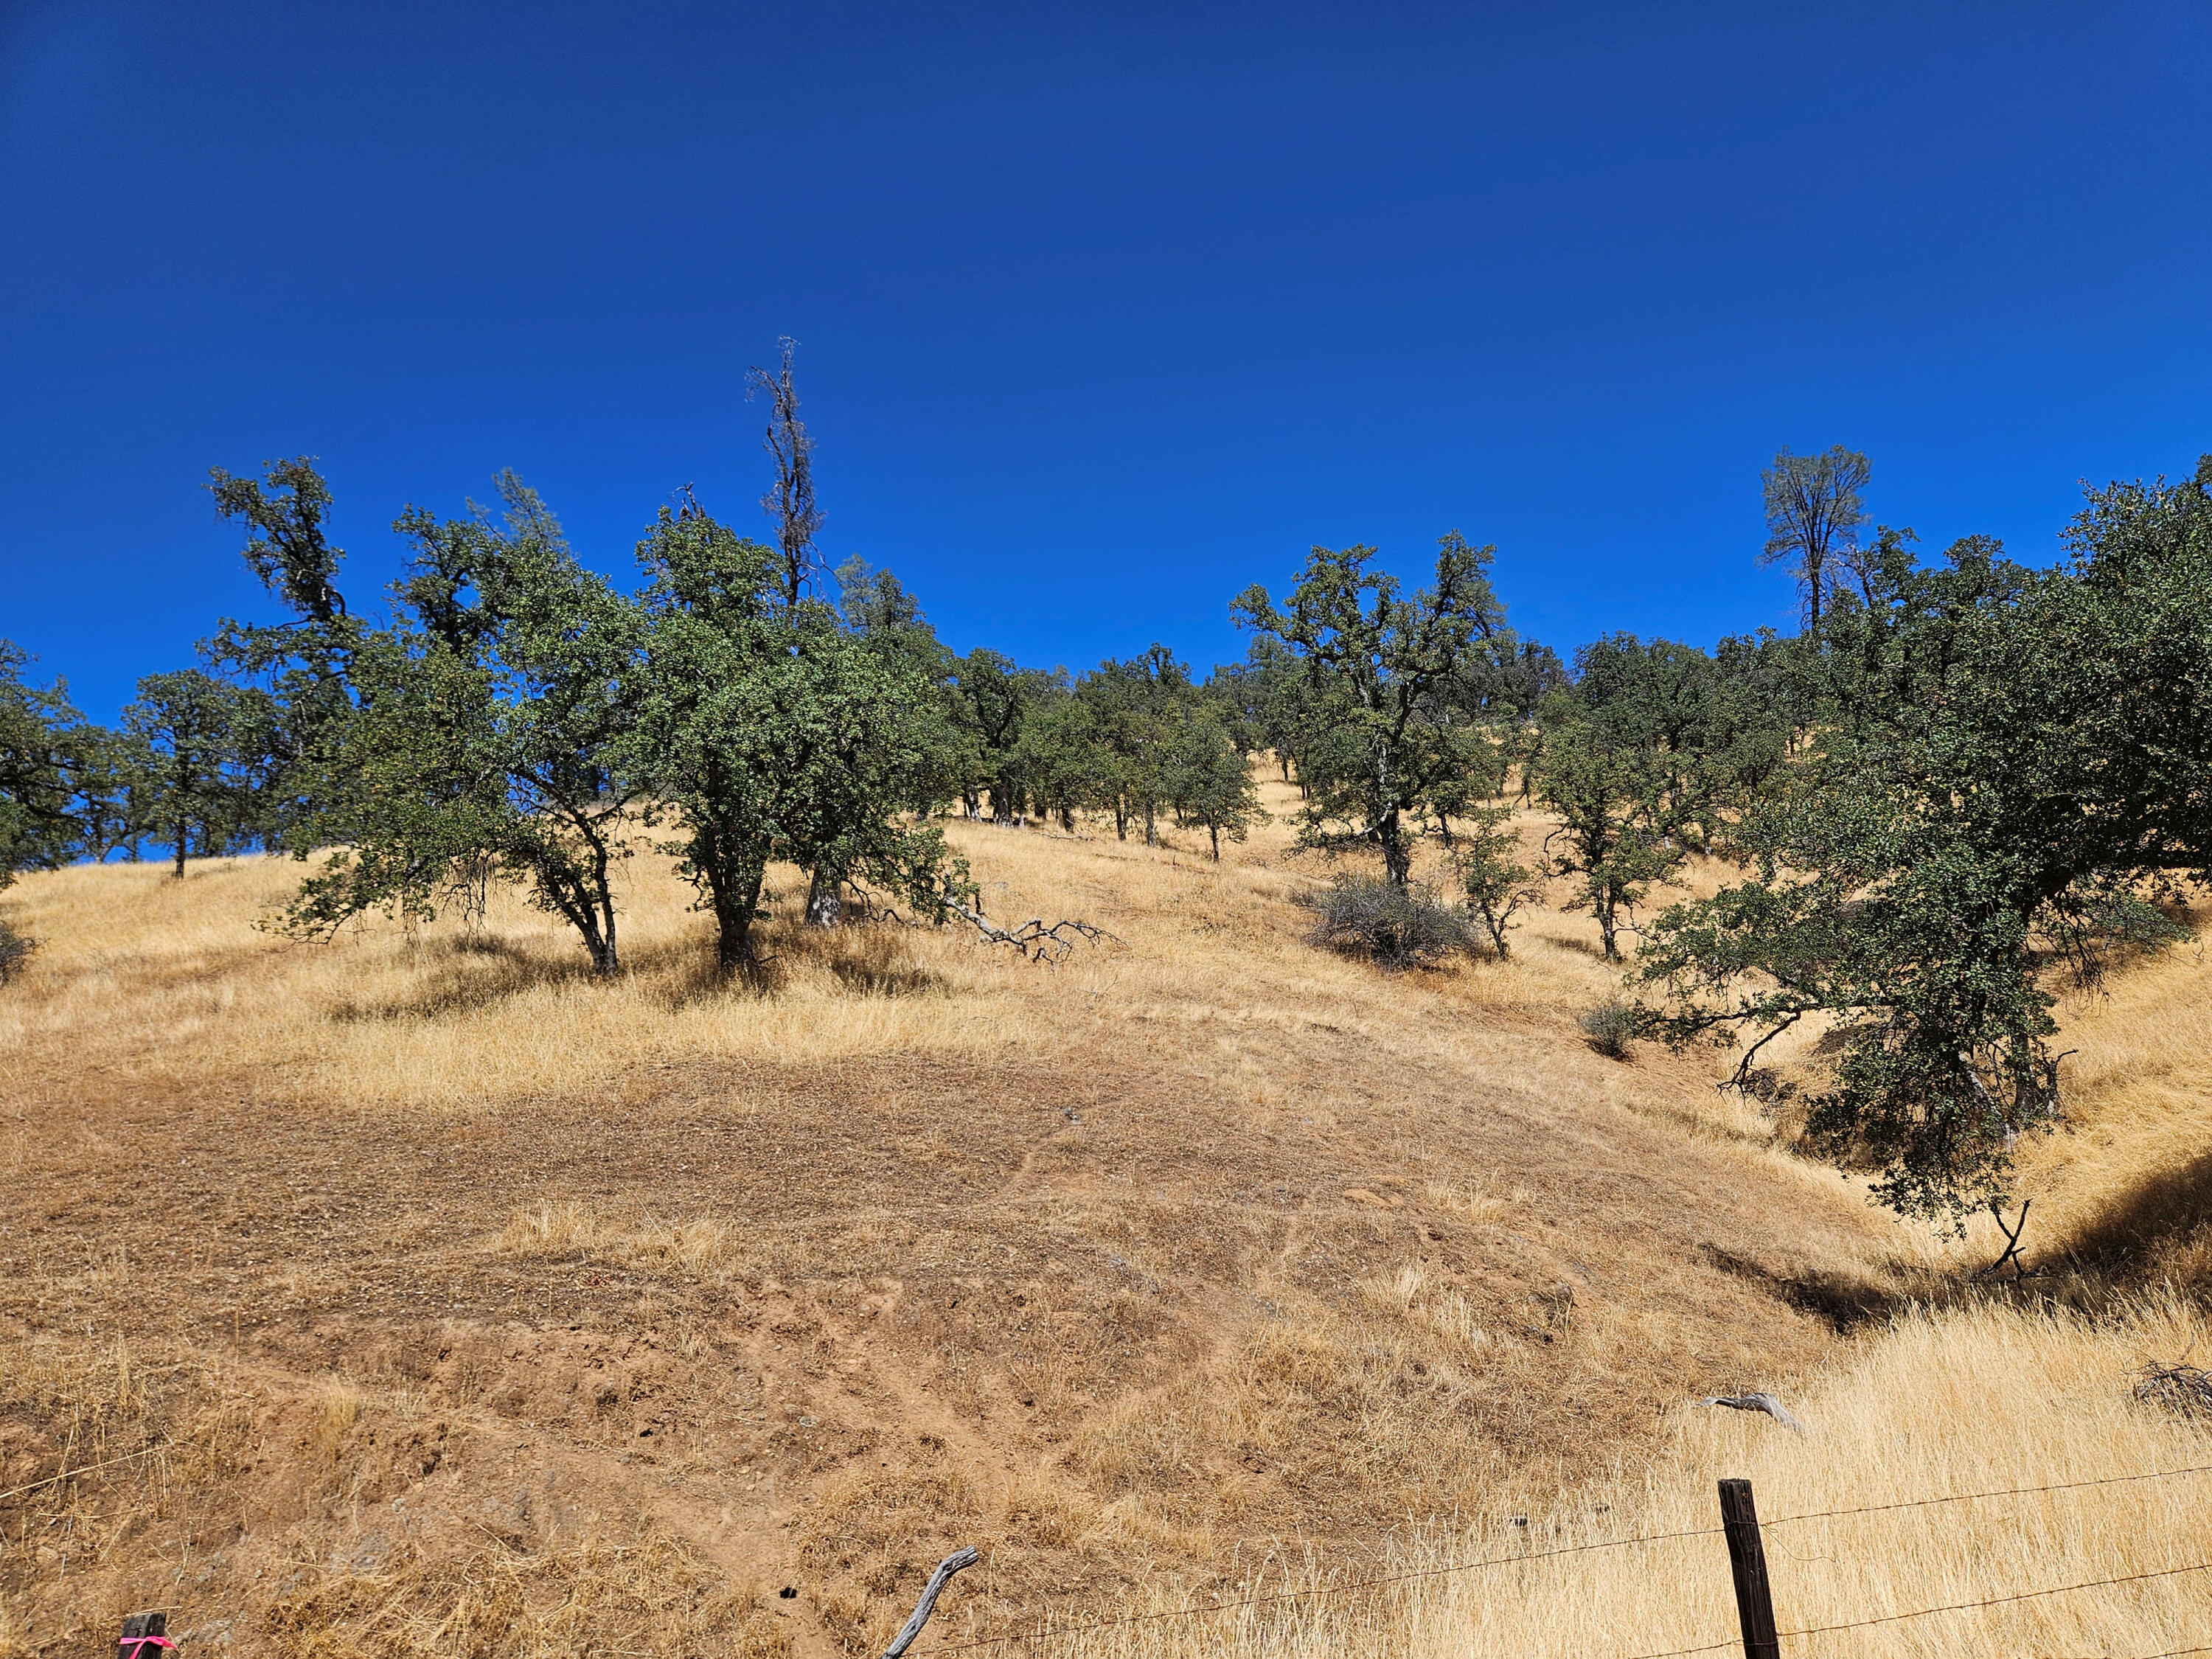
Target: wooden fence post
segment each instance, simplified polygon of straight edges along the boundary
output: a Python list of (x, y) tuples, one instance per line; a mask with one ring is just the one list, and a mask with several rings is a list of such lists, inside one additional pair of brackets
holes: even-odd
[(1766, 1566), (1751, 1485), (1747, 1480), (1734, 1479), (1719, 1481), (1719, 1501), (1734, 1583), (1746, 1659), (1779, 1659), (1779, 1645)]
[(142, 1656), (160, 1655), (173, 1648), (173, 1644), (166, 1638), (166, 1611), (157, 1611), (129, 1615), (125, 1620), (118, 1645), (121, 1659), (141, 1659)]

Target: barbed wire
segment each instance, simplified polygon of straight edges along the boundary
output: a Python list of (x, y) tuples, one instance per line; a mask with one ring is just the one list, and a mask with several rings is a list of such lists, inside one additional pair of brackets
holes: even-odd
[[(1282, 1591), (1234, 1601), (1126, 1615), (1060, 1628), (1009, 1633), (933, 1648), (932, 1651), (947, 1654), (1023, 1642), (1067, 1639), (1111, 1627), (1240, 1611), (1257, 1607), (1320, 1598), (1463, 1572), (1522, 1564), (1568, 1555), (1722, 1534), (1723, 1528), (1711, 1527), (1635, 1536), (1509, 1555), (1492, 1556), (1404, 1572)], [(2069, 1482), (1956, 1494), (1788, 1516), (1760, 1521), (1761, 1528), (1829, 1518), (2211, 1474), (2212, 1464)], [(1639, 1656), (1638, 1659), (1675, 1659), (1675, 1655), (1703, 1653), (1732, 1646), (1725, 1641), (1668, 1655)], [(2098, 1586), (2086, 1583), (1979, 1603), (1960, 1604), (1960, 1608)], [(1945, 1607), (1862, 1622), (1883, 1623), (1959, 1608)], [(1811, 1635), (1857, 1626), (1838, 1626), (1784, 1634)], [(2123, 1580), (2096, 1581), (2098, 1584), (2132, 1582)], [(2172, 1570), (2177, 1572), (2205, 1570), (2197, 1567)]]
[[(1781, 1638), (1806, 1638), (1917, 1619), (1946, 1613), (1985, 1608), (2094, 1588), (2103, 1588), (2212, 1570), (2212, 1561), (2185, 1566), (2001, 1595), (1976, 1601), (1953, 1604), (1838, 1624), (1777, 1632)], [(1632, 1659), (1673, 1659), (1733, 1648), (1740, 1644), (1739, 1637), (1699, 1646), (1635, 1656)]]
[(1810, 1520), (1873, 1513), (1990, 1498), (2036, 1494), (2212, 1473), (2212, 1464), (2174, 1470), (2160, 1471), (2035, 1486), (1995, 1490), (1801, 1514), (1760, 1520), (1762, 1528)]

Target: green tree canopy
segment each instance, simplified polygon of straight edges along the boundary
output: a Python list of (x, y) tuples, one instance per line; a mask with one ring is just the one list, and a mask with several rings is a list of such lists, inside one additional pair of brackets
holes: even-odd
[(1330, 850), (1365, 844), (1381, 852), (1389, 880), (1402, 886), (1409, 878), (1416, 826), (1443, 799), (1458, 799), (1461, 781), (1480, 763), (1478, 729), (1450, 718), (1451, 691), (1514, 651), (1487, 574), (1495, 550), (1471, 547), (1455, 531), (1441, 538), (1433, 586), (1408, 598), (1395, 578), (1375, 567), (1375, 548), (1314, 549), (1283, 608), (1257, 585), (1235, 600), (1231, 612), (1240, 624), (1281, 644), (1299, 663), (1305, 678), (1293, 743), (1302, 783), (1310, 793), (1299, 821), (1304, 844)]
[(254, 763), (270, 727), (268, 698), (253, 688), (237, 686), (200, 669), (145, 676), (137, 682), (136, 699), (123, 713), (125, 744), (110, 750), (131, 796), (128, 830), (151, 834), (170, 845), (173, 875), (183, 877), (188, 855), (216, 856), (252, 843), (256, 830)]
[(865, 884), (939, 913), (940, 899), (969, 892), (963, 866), (946, 853), (941, 832), (909, 812), (921, 778), (939, 763), (933, 684), (909, 661), (854, 633), (825, 603), (790, 603), (787, 567), (779, 550), (738, 537), (690, 502), (679, 511), (665, 510), (638, 550), (645, 572), (647, 694), (628, 765), (683, 830), (671, 845), (717, 923), (718, 959), (726, 971), (752, 968), (759, 960), (752, 935), (770, 862), (789, 860), (834, 884)]
[(1936, 568), (1919, 568), (1895, 540), (1869, 583), (1873, 599), (1832, 635), (1832, 653), (1854, 665), (1833, 691), (1813, 746), (1753, 807), (1740, 833), (1753, 863), (1747, 880), (1662, 915), (1646, 939), (1642, 978), (1671, 994), (1665, 1030), (1678, 1041), (1713, 1034), (1749, 1038), (1739, 1077), (1772, 1037), (1811, 1018), (1824, 1021), (1838, 1051), (1832, 1083), (1812, 1103), (1810, 1129), (1826, 1146), (1879, 1165), (1878, 1196), (1905, 1213), (1939, 1217), (2003, 1200), (2016, 1137), (2051, 1127), (2063, 1109), (2050, 975), (2094, 975), (2112, 951), (2154, 943), (2173, 931), (2153, 902), (2176, 881), (2203, 881), (2212, 845), (2212, 457), (2188, 483), (2118, 484), (2094, 492), (2069, 532), (2068, 561), (2042, 573), (2013, 565), (1982, 538), (1958, 543)]
[(40, 686), (27, 677), (31, 657), (11, 641), (0, 639), (0, 889), (23, 869), (58, 867), (76, 856), (84, 841), (86, 789), (97, 787), (105, 734), (89, 724), (70, 703), (62, 681)]
[(1557, 694), (1546, 704), (1547, 726), (1542, 750), (1534, 763), (1534, 794), (1559, 820), (1545, 842), (1547, 874), (1575, 879), (1579, 902), (1598, 922), (1605, 959), (1621, 960), (1619, 937), (1654, 883), (1663, 880), (1681, 860), (1680, 845), (1669, 833), (1666, 769), (1659, 755), (1598, 718), (1573, 694)]
[[(319, 700), (311, 744), (293, 757), (292, 775), (305, 779), (296, 849), (336, 848), (289, 909), (289, 926), (325, 933), (373, 908), (428, 915), (451, 899), (476, 902), (494, 875), (521, 879), (537, 904), (574, 927), (598, 972), (619, 969), (614, 873), (627, 854), (627, 820), (637, 799), (636, 781), (618, 767), (642, 697), (641, 618), (635, 606), (577, 561), (552, 513), (510, 471), (497, 478), (503, 523), (480, 509), (449, 521), (410, 507), (394, 526), (415, 544), (407, 574), (393, 589), (394, 621), (382, 629), (348, 625), (343, 604), (302, 623), (345, 630), (342, 649), (308, 639), (293, 655), (329, 665), (332, 679), (293, 680)], [(325, 695), (338, 681), (348, 696)]]

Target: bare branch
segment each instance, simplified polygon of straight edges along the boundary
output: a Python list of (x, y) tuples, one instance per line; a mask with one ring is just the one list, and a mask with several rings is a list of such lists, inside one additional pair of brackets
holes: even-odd
[(2007, 1227), (2001, 1202), (1993, 1199), (1989, 1206), (1990, 1212), (2007, 1241), (2007, 1249), (1995, 1261), (1975, 1274), (1978, 1279), (2000, 1272), (2008, 1262), (2014, 1267), (2014, 1282), (2030, 1275), (2020, 1254), (2021, 1242), (2032, 1200), (2023, 1200), (2017, 1222), (2010, 1228)]
[(1801, 1434), (1807, 1432), (1806, 1426), (1784, 1408), (1777, 1397), (1769, 1393), (1759, 1392), (1739, 1395), (1705, 1397), (1698, 1402), (1703, 1405), (1764, 1413), (1788, 1429)]
[(928, 1581), (912, 1614), (885, 1651), (883, 1659), (900, 1659), (918, 1635), (930, 1617), (941, 1591), (954, 1574), (978, 1561), (978, 1553), (971, 1547), (963, 1547), (942, 1560)]
[(1753, 1064), (1759, 1052), (1767, 1044), (1790, 1030), (1802, 1018), (1805, 1010), (1790, 1012), (1786, 1018), (1759, 1037), (1744, 1054), (1729, 1079), (1718, 1086), (1723, 1089), (1748, 1090)]
[(1025, 959), (1054, 966), (1069, 957), (1081, 943), (1122, 942), (1115, 934), (1096, 925), (1075, 919), (1064, 919), (1047, 925), (1042, 918), (1033, 918), (1014, 928), (1001, 928), (987, 919), (981, 912), (948, 896), (939, 899), (944, 909), (974, 926), (987, 944), (1008, 945)]
[(776, 463), (776, 483), (762, 502), (775, 528), (777, 544), (784, 563), (786, 603), (797, 606), (803, 586), (817, 576), (818, 562), (812, 544), (823, 517), (817, 507), (811, 477), (812, 441), (800, 419), (793, 368), (797, 342), (787, 337), (781, 340), (781, 370), (775, 375), (757, 367), (749, 371), (747, 396), (763, 393), (770, 401), (771, 415), (763, 445)]

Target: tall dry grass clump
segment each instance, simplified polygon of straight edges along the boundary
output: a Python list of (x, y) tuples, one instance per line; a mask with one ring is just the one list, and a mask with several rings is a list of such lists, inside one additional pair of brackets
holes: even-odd
[[(1737, 1613), (1715, 1492), (1720, 1478), (1748, 1477), (1759, 1504), (1778, 1620), (1784, 1632), (1836, 1629), (1784, 1644), (1784, 1650), (1858, 1656), (2168, 1654), (2212, 1644), (2212, 1441), (2203, 1423), (2138, 1401), (2130, 1382), (2145, 1353), (2179, 1351), (2207, 1335), (2202, 1313), (2163, 1297), (2123, 1320), (2100, 1322), (2006, 1305), (1905, 1317), (1794, 1403), (1809, 1431), (1796, 1436), (1761, 1416), (1686, 1412), (1653, 1455), (1557, 1507), (1518, 1506), (1509, 1490), (1483, 1522), (1462, 1532), (1443, 1528), (1384, 1562), (1280, 1562), (1223, 1612), (1147, 1608), (1166, 1616), (1083, 1632), (1073, 1620), (1047, 1648), (1087, 1659), (1195, 1659), (1229, 1653), (1332, 1659), (1348, 1654), (1450, 1659), (1735, 1650)], [(2134, 1582), (2051, 1595), (2037, 1593), (2114, 1578)], [(2116, 1478), (2190, 1470), (2160, 1480)]]

